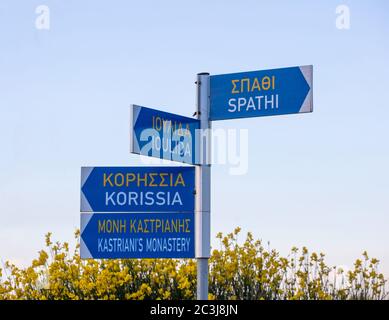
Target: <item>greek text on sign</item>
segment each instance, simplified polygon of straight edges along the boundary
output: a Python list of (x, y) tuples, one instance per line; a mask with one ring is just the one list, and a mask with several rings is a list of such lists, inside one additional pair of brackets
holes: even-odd
[(190, 212), (194, 212), (194, 194), (195, 186), (194, 167), (81, 167), (81, 212)]
[(132, 153), (185, 163), (192, 164), (196, 164), (196, 149), (195, 138), (196, 132), (200, 127), (199, 120), (140, 106), (132, 105), (130, 113), (131, 115), (131, 127), (130, 148)]
[(80, 251), (82, 259), (95, 258), (95, 259), (134, 258), (194, 258), (194, 213), (111, 213), (101, 214), (81, 213), (81, 242)]
[(301, 66), (288, 68), (248, 72), (220, 75), (211, 76), (210, 81), (210, 87), (211, 93), (210, 120), (219, 120), (239, 118), (267, 116), (309, 112), (312, 112), (313, 107), (312, 82), (313, 66)]

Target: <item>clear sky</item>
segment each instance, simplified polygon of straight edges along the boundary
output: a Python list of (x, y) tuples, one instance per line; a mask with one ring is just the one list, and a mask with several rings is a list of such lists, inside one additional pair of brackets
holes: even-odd
[[(330, 264), (349, 266), (365, 250), (382, 261), (382, 270), (389, 276), (389, 107), (388, 103), (389, 73), (389, 1), (326, 0), (318, 1), (149, 1), (1, 0), (0, 5), (0, 248), (0, 259), (27, 264), (44, 245), (44, 233), (52, 231), (56, 240), (72, 240), (73, 231), (79, 227), (80, 166), (127, 166), (140, 164), (138, 156), (129, 154), (129, 104), (134, 103), (184, 115), (191, 116), (195, 108), (195, 77), (198, 72), (206, 71), (215, 74), (314, 64), (314, 112), (310, 114), (245, 119), (214, 122), (214, 128), (240, 128), (249, 130), (249, 172), (244, 176), (230, 176), (226, 166), (214, 166), (212, 174), (212, 234), (232, 231), (237, 225), (266, 241), (284, 254), (294, 245), (325, 252)], [(35, 8), (46, 4), (50, 10), (50, 30), (40, 30), (35, 27)], [(336, 29), (336, 6), (347, 4), (351, 13), (350, 30)]]

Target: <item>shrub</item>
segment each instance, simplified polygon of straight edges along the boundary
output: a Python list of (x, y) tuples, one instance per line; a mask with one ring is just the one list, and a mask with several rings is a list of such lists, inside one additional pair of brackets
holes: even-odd
[[(220, 233), (216, 236), (220, 241), (220, 248), (213, 250), (209, 263), (209, 299), (386, 299), (384, 275), (378, 272), (379, 261), (364, 252), (361, 259), (355, 261), (353, 270), (346, 272), (339, 268), (326, 266), (324, 254), (311, 253), (304, 247), (300, 250), (294, 247), (288, 256), (283, 257), (274, 249), (266, 248), (261, 241), (253, 239), (252, 234), (248, 233), (245, 242), (240, 245), (237, 239), (240, 229), (236, 228), (234, 232), (225, 236)], [(74, 252), (70, 252), (68, 243), (52, 243), (50, 232), (46, 236), (46, 250), (39, 251), (39, 258), (32, 261), (31, 266), (22, 269), (8, 262), (0, 272), (0, 299), (196, 299), (196, 261), (191, 259), (182, 260), (174, 259), (85, 260), (80, 259), (78, 243)], [(79, 230), (74, 235), (79, 240)]]

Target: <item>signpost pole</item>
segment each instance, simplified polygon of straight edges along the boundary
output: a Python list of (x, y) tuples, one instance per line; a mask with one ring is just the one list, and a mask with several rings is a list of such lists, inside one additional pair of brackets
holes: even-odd
[(209, 119), (210, 105), (210, 77), (209, 73), (199, 73), (197, 76), (197, 117), (200, 121), (200, 129), (196, 136), (196, 151), (200, 161), (196, 168), (196, 190), (195, 213), (195, 251), (197, 262), (197, 300), (208, 300), (208, 262), (210, 255), (210, 202), (211, 180), (211, 163), (210, 159), (211, 151), (211, 136), (210, 132), (211, 126)]

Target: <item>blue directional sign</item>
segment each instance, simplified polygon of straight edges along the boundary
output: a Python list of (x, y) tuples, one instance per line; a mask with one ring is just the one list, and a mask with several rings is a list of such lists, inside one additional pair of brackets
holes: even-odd
[(303, 66), (278, 69), (228, 74), (210, 76), (210, 120), (220, 120), (241, 118), (267, 116), (311, 112), (313, 108), (312, 96), (312, 80), (313, 66)]
[(194, 212), (195, 167), (81, 167), (81, 212)]
[(195, 164), (199, 161), (196, 161), (195, 139), (196, 129), (200, 129), (200, 124), (199, 120), (181, 116), (174, 114), (160, 111), (136, 105), (131, 105), (131, 129), (130, 148), (132, 153), (185, 163), (191, 164)]
[(93, 214), (83, 213), (81, 216), (81, 237), (80, 252), (82, 260), (92, 258), (98, 259), (153, 258), (194, 258), (195, 254), (194, 235), (194, 213), (147, 213), (133, 214), (121, 213), (99, 213)]

